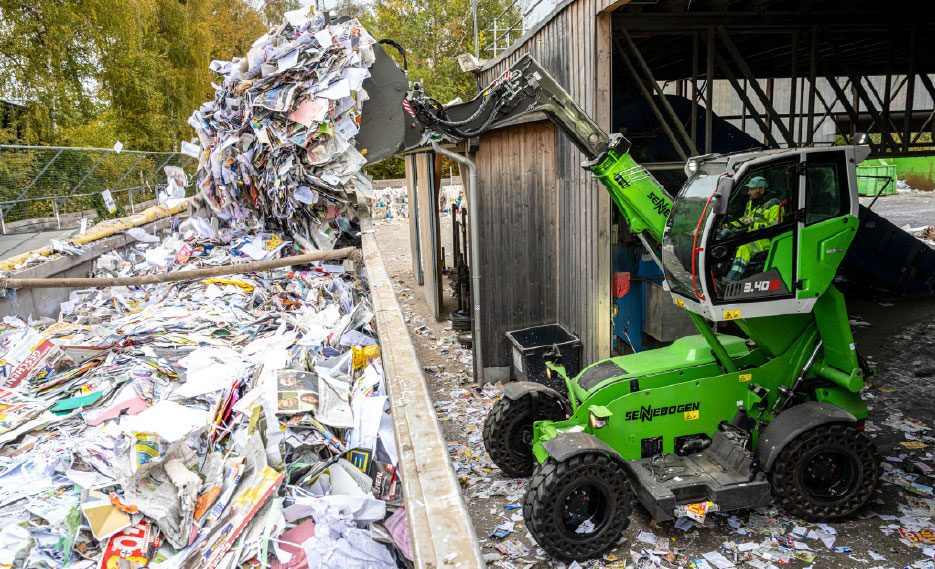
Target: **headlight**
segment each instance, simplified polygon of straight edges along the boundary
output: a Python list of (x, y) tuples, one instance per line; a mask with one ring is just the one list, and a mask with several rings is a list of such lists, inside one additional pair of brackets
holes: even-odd
[(592, 410), (589, 414), (589, 419), (592, 429), (598, 429), (603, 428), (607, 423), (607, 418), (599, 418)]
[(699, 168), (699, 164), (697, 160), (691, 159), (686, 163), (684, 171), (687, 177), (690, 177), (697, 172)]

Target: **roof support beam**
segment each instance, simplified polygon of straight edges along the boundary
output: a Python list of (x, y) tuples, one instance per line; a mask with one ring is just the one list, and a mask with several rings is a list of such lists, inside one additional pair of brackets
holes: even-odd
[(621, 57), (639, 88), (644, 98), (647, 102), (676, 151), (683, 161), (687, 160), (688, 156), (663, 115), (641, 77), (620, 44), (619, 38), (615, 37), (614, 42)]
[(698, 101), (699, 94), (698, 85), (699, 43), (699, 38), (697, 33), (692, 33), (692, 52), (691, 75), (691, 107), (690, 134), (691, 140), (697, 141), (697, 123)]
[[(825, 77), (836, 94), (837, 101), (841, 103), (845, 111), (851, 119), (853, 127), (859, 124), (859, 115), (855, 109), (848, 100), (847, 95), (838, 83), (836, 78), (830, 75)], [(871, 141), (869, 143), (873, 151), (884, 150), (885, 152), (885, 145), (881, 144), (879, 147)], [(851, 81), (852, 87), (853, 85), (853, 81)]]
[(705, 123), (705, 153), (712, 153), (713, 96), (714, 78), (714, 47), (715, 40), (713, 27), (708, 27), (706, 35), (706, 72), (705, 95), (706, 108)]
[(796, 146), (800, 145), (801, 141), (801, 131), (797, 138), (795, 135), (796, 109), (797, 89), (798, 75), (797, 77), (799, 33), (793, 30), (791, 41), (792, 45), (792, 52), (790, 66), (790, 90), (788, 107), (789, 115), (788, 129), (792, 138), (796, 142)]
[[(817, 132), (821, 125), (827, 117), (830, 117), (835, 124), (836, 128), (843, 133), (844, 129), (838, 121), (838, 116), (833, 110), (835, 105), (839, 99), (836, 95), (829, 105), (816, 87), (816, 95), (819, 101), (825, 109), (825, 111), (808, 136), (813, 137), (815, 132)], [(850, 87), (850, 82), (848, 79), (843, 88), (844, 91)]]
[(718, 50), (714, 48), (714, 56), (715, 60), (741, 100), (763, 133), (768, 143), (771, 148), (779, 148), (779, 144), (773, 136), (770, 130), (739, 82)]
[[(770, 120), (770, 125), (775, 125), (783, 138), (790, 147), (794, 147), (795, 143), (788, 130), (776, 111), (771, 100), (763, 91), (756, 78), (751, 71), (743, 57), (729, 36), (726, 30), (723, 26), (718, 26), (717, 31), (720, 38), (731, 56), (737, 65), (740, 71), (747, 80), (762, 103)], [(766, 130), (769, 131), (769, 124)]]
[(814, 122), (814, 115), (817, 86), (816, 82), (817, 66), (817, 57), (818, 27), (813, 27), (810, 47), (809, 88), (809, 98), (807, 112), (808, 117), (806, 146), (811, 146), (813, 142), (813, 136), (815, 127)]
[(908, 72), (907, 91), (902, 136), (902, 152), (908, 152), (909, 148), (911, 133), (911, 118), (914, 101), (914, 97), (916, 78), (916, 50), (917, 30), (917, 26), (912, 26), (910, 30), (910, 36), (908, 44)]
[(850, 79), (858, 97), (866, 107), (873, 121), (878, 127), (881, 133), (881, 146), (884, 150), (888, 146), (894, 151), (900, 150), (890, 135), (889, 126), (885, 124), (860, 81), (860, 76), (856, 74), (841, 50), (839, 44), (831, 34), (829, 29), (827, 34), (830, 39), (832, 47), (839, 64), (844, 68), (845, 72)]
[(686, 130), (683, 124), (669, 102), (662, 88), (656, 80), (651, 70), (637, 47), (628, 31), (623, 29), (622, 34), (632, 52), (635, 56), (639, 64), (662, 103), (663, 107), (667, 112), (685, 142), (689, 152), (692, 155), (697, 155), (698, 152), (693, 139)]

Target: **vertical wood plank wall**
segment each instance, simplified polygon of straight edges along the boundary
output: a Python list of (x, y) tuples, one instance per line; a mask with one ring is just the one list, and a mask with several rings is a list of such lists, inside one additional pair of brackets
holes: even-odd
[(408, 206), (410, 237), (410, 246), (413, 269), (416, 279), (417, 285), (422, 285), (424, 281), (422, 270), (420, 244), (418, 206), (418, 191), (416, 174), (417, 170), (415, 155), (409, 155), (404, 158), (406, 180), (408, 196)]
[(422, 261), (422, 270), (424, 281), (424, 293), (426, 301), (433, 313), (434, 319), (439, 320), (443, 307), (441, 261), (441, 246), (438, 205), (440, 180), (436, 175), (436, 158), (434, 152), (415, 154), (419, 231), (419, 248)]
[[(554, 239), (555, 261), (549, 274), (511, 291), (501, 287), (492, 273), (513, 272), (519, 264), (539, 265), (528, 260), (511, 263), (491, 259), (482, 263), (483, 299), (504, 295), (497, 302), (511, 306), (511, 314), (522, 312), (524, 303), (532, 303), (535, 287), (546, 286), (543, 281), (554, 279), (555, 295), (555, 316), (546, 309), (534, 324), (558, 321), (582, 339), (584, 364), (609, 356), (611, 341), (610, 293), (610, 200), (606, 191), (580, 165), (584, 157), (564, 135), (557, 133), (554, 153), (528, 153), (530, 139), (537, 135), (525, 124), (502, 129), (481, 138), (477, 161), (482, 196), (488, 196), (495, 187), (500, 196), (499, 209), (484, 208), (484, 227), (493, 231), (499, 223), (509, 235), (498, 234), (493, 243), (506, 247), (505, 239), (513, 240), (509, 247), (520, 250), (542, 247), (541, 238)], [(486, 86), (528, 51), (604, 129), (610, 129), (610, 15), (598, 13), (620, 3), (610, 0), (577, 0), (568, 5), (525, 42), (523, 46), (481, 74), (481, 83)], [(528, 232), (530, 219), (518, 223), (514, 216), (518, 210), (526, 215), (539, 213), (529, 202), (531, 192), (521, 172), (548, 172), (550, 165), (554, 166), (557, 195), (542, 206), (554, 209), (542, 211), (542, 223), (555, 223), (555, 234)], [(485, 367), (509, 365), (508, 352), (500, 330), (491, 320), (498, 317), (489, 310), (482, 322), (485, 339)], [(510, 226), (523, 228), (513, 232)]]
[(505, 367), (511, 362), (510, 349), (505, 339), (506, 332), (556, 320), (557, 233), (556, 228), (557, 191), (556, 166), (556, 130), (550, 121), (540, 121), (492, 131), (481, 136), (479, 150), (475, 156), (481, 188), (478, 204), (482, 292), (481, 326), (484, 367)]

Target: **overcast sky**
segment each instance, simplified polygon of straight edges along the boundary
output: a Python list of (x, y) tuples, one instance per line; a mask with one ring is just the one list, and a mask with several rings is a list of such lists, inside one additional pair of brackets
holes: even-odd
[[(559, 0), (542, 0), (535, 7), (527, 20), (526, 25), (527, 28), (531, 27), (541, 19), (548, 15)], [(333, 8), (338, 4), (338, 0), (318, 0), (324, 4), (325, 9), (329, 9)], [(532, 6), (536, 0), (520, 0), (521, 6)], [(301, 0), (303, 5), (310, 5), (315, 4), (315, 0)]]

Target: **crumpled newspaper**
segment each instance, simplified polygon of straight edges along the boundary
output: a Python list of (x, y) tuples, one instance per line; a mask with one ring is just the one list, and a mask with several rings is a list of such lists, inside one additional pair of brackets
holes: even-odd
[(360, 171), (367, 160), (355, 148), (362, 107), (368, 96), (362, 85), (374, 60), (374, 38), (356, 21), (327, 25), (324, 14), (300, 10), (287, 14), (287, 22), (257, 40), (244, 58), (211, 62), (211, 69), (221, 77), (214, 100), (203, 104), (188, 120), (200, 139), (201, 150), (195, 204), (198, 217), (218, 217), (225, 221), (285, 233), (299, 240), (305, 250), (328, 249), (335, 245), (331, 236), (340, 232), (338, 214), (348, 208), (347, 192), (358, 189), (370, 195), (371, 181)]
[[(366, 280), (341, 264), (322, 264), (139, 287), (88, 288), (73, 292), (58, 321), (6, 318), (0, 325), (0, 358), (9, 364), (5, 379), (23, 378), (0, 393), (0, 404), (9, 405), (0, 421), (0, 542), (10, 544), (0, 555), (0, 561), (14, 569), (41, 566), (73, 566), (85, 569), (104, 562), (129, 567), (156, 566), (186, 569), (217, 563), (232, 549), (244, 564), (271, 563), (275, 541), (287, 528), (282, 513), (289, 511), (289, 524), (314, 519), (315, 511), (294, 508), (310, 496), (334, 515), (335, 532), (315, 537), (333, 558), (383, 567), (394, 558), (395, 545), (370, 532), (402, 504), (392, 423), (385, 409), (385, 388)], [(235, 264), (296, 254), (294, 243), (269, 233), (245, 234), (228, 229), (223, 241), (202, 238), (190, 227), (153, 243), (139, 242), (99, 258), (95, 276), (135, 276)], [(278, 398), (291, 388), (307, 407), (280, 413)], [(307, 378), (308, 383), (276, 382), (280, 377)], [(319, 514), (323, 529), (330, 521)]]

